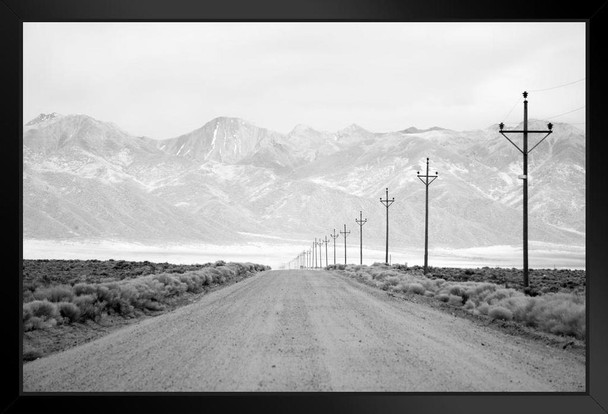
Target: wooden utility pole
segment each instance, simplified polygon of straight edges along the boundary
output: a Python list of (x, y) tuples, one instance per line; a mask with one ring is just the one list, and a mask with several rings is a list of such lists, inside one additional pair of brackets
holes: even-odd
[(388, 197), (388, 188), (386, 188), (386, 198), (384, 201), (380, 196), (380, 202), (386, 206), (386, 247), (385, 264), (389, 264), (388, 244), (389, 238), (389, 207), (394, 201), (394, 196), (393, 198), (389, 200)]
[(322, 250), (321, 246), (323, 245), (323, 242), (320, 238), (318, 242), (317, 243), (318, 248), (319, 246), (319, 251), (318, 255), (319, 259), (319, 268), (322, 268)]
[(428, 273), (428, 193), (429, 185), (438, 177), (438, 173), (436, 171), (434, 175), (429, 175), (429, 159), (427, 156), (426, 161), (426, 175), (420, 175), (419, 170), (417, 173), (417, 177), (425, 184), (426, 190), (425, 216), (425, 240), (424, 263), (424, 269), (423, 273), (426, 274)]
[(327, 248), (328, 240), (326, 235), (324, 238), (325, 249), (326, 253), (326, 266), (329, 266), (328, 257), (328, 250)]
[[(523, 174), (519, 178), (523, 180), (523, 281), (524, 287), (529, 287), (528, 262), (528, 154), (552, 133), (552, 123), (547, 124), (548, 130), (528, 130), (528, 104), (527, 97), (528, 93), (523, 91), (524, 103), (524, 109), (523, 130), (503, 130), (504, 123), (499, 123), (500, 133), (523, 154)], [(546, 134), (538, 143), (528, 150), (528, 133), (541, 133)], [(523, 148), (519, 148), (514, 142), (505, 135), (507, 133), (519, 133), (523, 134)]]
[(360, 226), (360, 263), (362, 266), (362, 226), (367, 222), (367, 218), (365, 219), (362, 218), (362, 211), (360, 211), (360, 217), (359, 219), (355, 219), (356, 223)]
[(346, 224), (344, 224), (344, 232), (340, 231), (341, 232), (339, 233), (344, 235), (344, 248), (345, 266), (347, 263), (347, 254), (346, 239), (347, 235), (351, 232), (346, 230)]
[(332, 234), (330, 234), (330, 237), (332, 237), (334, 242), (334, 250), (333, 248), (334, 256), (334, 265), (336, 265), (336, 238), (339, 237), (339, 232), (337, 235), (335, 232), (335, 227)]

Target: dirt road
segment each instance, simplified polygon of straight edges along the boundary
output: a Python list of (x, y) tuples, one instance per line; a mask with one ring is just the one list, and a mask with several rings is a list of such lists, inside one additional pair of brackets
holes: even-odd
[(23, 388), (24, 392), (47, 391), (384, 391), (406, 392), (419, 391), (585, 391), (585, 362), (583, 357), (527, 339), (511, 336), (429, 307), (394, 298), (340, 276), (324, 271), (293, 270), (265, 272), (207, 295), (197, 302), (169, 313), (128, 326), (92, 342), (23, 365)]

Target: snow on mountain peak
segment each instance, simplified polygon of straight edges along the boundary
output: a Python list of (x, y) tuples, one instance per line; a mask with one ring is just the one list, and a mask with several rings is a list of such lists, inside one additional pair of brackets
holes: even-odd
[(61, 115), (55, 112), (51, 112), (53, 113), (47, 114), (41, 113), (41, 114), (27, 123), (26, 126), (32, 126), (37, 125), (41, 123), (55, 119), (61, 116)]

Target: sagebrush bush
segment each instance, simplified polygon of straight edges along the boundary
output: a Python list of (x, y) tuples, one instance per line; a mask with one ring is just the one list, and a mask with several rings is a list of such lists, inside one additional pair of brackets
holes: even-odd
[(454, 295), (455, 294), (450, 294), (448, 297), (448, 304), (455, 306), (460, 306), (463, 304), (463, 300), (462, 296)]
[(37, 349), (30, 346), (28, 346), (24, 344), (23, 355), (22, 354), (23, 360), (24, 361), (31, 361), (39, 358), (42, 357), (42, 353)]
[(62, 317), (66, 319), (70, 322), (76, 322), (80, 317), (80, 310), (76, 304), (69, 302), (57, 302), (57, 306), (59, 313)]
[(436, 296), (437, 299), (443, 302), (448, 302), (450, 298), (451, 297), (447, 294), (443, 293)]
[(426, 290), (425, 287), (418, 283), (410, 283), (407, 288), (408, 292), (420, 295), (424, 294)]
[(83, 295), (96, 293), (98, 287), (92, 284), (84, 283), (76, 283), (73, 287), (73, 291), (75, 295)]
[(44, 319), (51, 319), (59, 316), (56, 304), (45, 299), (46, 300), (36, 300), (27, 303), (23, 305), (24, 311), (32, 314), (30, 315), (37, 317)]
[(24, 303), (29, 302), (35, 300), (35, 298), (32, 291), (30, 290), (24, 290), (23, 293), (23, 301)]
[(23, 306), (22, 309), (22, 320), (25, 322), (29, 320), (33, 315), (33, 313), (31, 309), (29, 307)]
[(490, 305), (486, 302), (482, 302), (477, 308), (480, 314), (484, 315), (488, 315), (490, 309)]
[(488, 315), (494, 319), (508, 320), (512, 320), (513, 318), (513, 313), (508, 309), (501, 306), (496, 306), (489, 309)]
[(43, 318), (33, 316), (23, 323), (24, 331), (26, 332), (38, 329), (43, 329), (49, 327), (50, 325), (45, 324), (45, 322)]
[(73, 300), (74, 304), (78, 307), (80, 313), (79, 320), (84, 321), (88, 319), (97, 321), (101, 314), (101, 310), (102, 306), (97, 301), (95, 295), (82, 295), (76, 296)]
[(53, 302), (69, 301), (73, 298), (74, 294), (71, 286), (57, 285), (58, 286), (42, 287), (38, 287), (33, 293), (34, 298), (38, 300), (47, 300)]

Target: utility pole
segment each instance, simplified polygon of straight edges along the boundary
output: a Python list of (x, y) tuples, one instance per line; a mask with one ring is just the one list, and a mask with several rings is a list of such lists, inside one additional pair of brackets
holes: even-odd
[(334, 242), (334, 250), (333, 248), (334, 256), (334, 265), (336, 265), (336, 238), (340, 235), (335, 233), (335, 227), (332, 234), (330, 234), (330, 237), (332, 237)]
[(360, 226), (360, 263), (362, 266), (362, 226), (367, 222), (367, 218), (365, 219), (362, 218), (362, 211), (360, 211), (360, 217), (359, 219), (355, 219), (356, 223)]
[(386, 206), (386, 220), (387, 218), (386, 225), (386, 250), (385, 263), (388, 264), (389, 262), (388, 252), (389, 230), (389, 217), (388, 213), (389, 211), (389, 207), (394, 201), (394, 196), (393, 198), (389, 200), (388, 197), (388, 188), (386, 188), (386, 198), (384, 201), (380, 196), (380, 202)]
[(426, 274), (428, 273), (428, 193), (429, 185), (438, 177), (438, 173), (436, 171), (434, 175), (429, 175), (429, 159), (427, 156), (426, 161), (426, 175), (420, 175), (419, 171), (417, 172), (417, 176), (426, 187), (426, 193), (425, 216), (425, 240), (424, 263), (424, 269), (423, 273)]
[[(523, 91), (524, 103), (524, 111), (523, 130), (503, 130), (504, 123), (499, 123), (500, 133), (523, 154), (523, 174), (519, 178), (523, 180), (523, 279), (524, 287), (529, 287), (528, 264), (528, 154), (552, 133), (552, 123), (547, 124), (548, 130), (528, 130), (528, 104), (527, 97), (528, 93)], [(528, 150), (528, 133), (537, 133), (546, 134), (538, 143)], [(507, 137), (506, 133), (519, 133), (523, 134), (523, 148), (519, 148), (513, 141)]]
[(345, 266), (347, 263), (347, 255), (346, 240), (347, 234), (348, 234), (351, 232), (346, 230), (346, 224), (344, 224), (344, 232), (340, 231), (341, 232), (339, 233), (344, 235), (344, 248)]
[(321, 245), (322, 247), (323, 243), (321, 239), (320, 238), (318, 243), (317, 241), (317, 245), (319, 248), (319, 255), (318, 253), (319, 261), (319, 268), (322, 268), (322, 250)]
[(313, 243), (313, 249), (314, 265), (315, 270), (317, 267), (317, 262), (316, 245), (316, 237)]
[(329, 266), (328, 257), (328, 250), (327, 248), (328, 240), (326, 235), (324, 238), (325, 249), (326, 253), (326, 266)]

